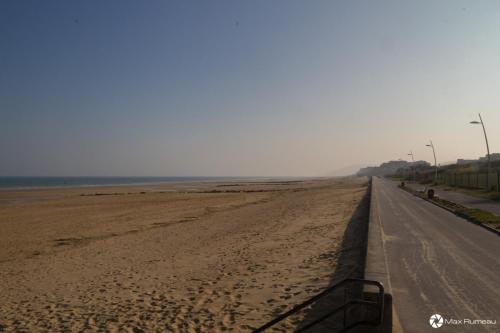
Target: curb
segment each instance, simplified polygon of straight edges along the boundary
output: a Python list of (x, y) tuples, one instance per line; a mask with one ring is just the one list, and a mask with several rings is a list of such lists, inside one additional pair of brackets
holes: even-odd
[[(470, 223), (472, 223), (481, 227), (497, 235), (498, 236), (500, 236), (500, 231), (490, 227), (484, 224), (470, 219), (462, 214), (461, 214), (455, 210), (438, 203), (434, 201), (420, 196), (415, 193), (414, 193), (413, 189), (408, 190), (405, 188), (403, 188), (399, 187), (404, 191), (409, 193), (416, 197), (417, 197), (432, 204), (448, 211), (459, 217), (460, 217)], [(461, 205), (465, 208), (466, 206)], [(469, 208), (471, 207), (466, 207)]]

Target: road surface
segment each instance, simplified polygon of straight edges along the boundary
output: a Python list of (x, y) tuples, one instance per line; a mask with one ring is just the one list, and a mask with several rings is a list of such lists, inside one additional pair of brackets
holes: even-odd
[[(449, 212), (399, 189), (396, 182), (374, 177), (373, 182), (374, 203), (377, 207), (382, 233), (386, 262), (389, 273), (389, 282), (392, 289), (395, 312), (400, 324), (405, 332), (500, 332), (500, 237)], [(445, 324), (438, 329), (431, 327), (429, 321), (431, 314), (439, 314), (446, 319), (462, 320), (462, 324)], [(463, 324), (464, 319), (497, 320), (497, 325), (471, 324)]]
[[(500, 216), (500, 201), (489, 200), (489, 199), (471, 196), (469, 195), (451, 190), (450, 191), (446, 191), (439, 187), (433, 187), (435, 194), (441, 198), (445, 199), (464, 206), (472, 208), (476, 208), (484, 210)], [(426, 185), (419, 184), (415, 183), (407, 183), (407, 187), (408, 186), (416, 190), (423, 190)]]

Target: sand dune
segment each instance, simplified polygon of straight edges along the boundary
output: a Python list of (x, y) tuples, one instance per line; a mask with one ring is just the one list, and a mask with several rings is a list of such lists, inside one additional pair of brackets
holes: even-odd
[[(341, 268), (337, 267), (339, 254), (358, 249), (341, 248), (343, 235), (355, 209), (366, 191), (366, 178), (347, 178), (297, 182), (221, 183), (188, 184), (138, 187), (89, 188), (19, 191), (2, 191), (0, 195), (0, 331), (72, 331), (149, 332), (154, 331), (189, 332), (250, 331), (293, 305), (320, 291), (330, 284), (333, 272), (349, 274), (360, 266), (354, 260)], [(297, 315), (276, 330), (289, 331), (303, 319)]]

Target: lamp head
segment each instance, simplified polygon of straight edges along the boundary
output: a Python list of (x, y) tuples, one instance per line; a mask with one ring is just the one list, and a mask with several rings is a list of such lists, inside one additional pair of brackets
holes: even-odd
[(470, 124), (482, 124), (480, 122), (476, 121), (471, 121)]

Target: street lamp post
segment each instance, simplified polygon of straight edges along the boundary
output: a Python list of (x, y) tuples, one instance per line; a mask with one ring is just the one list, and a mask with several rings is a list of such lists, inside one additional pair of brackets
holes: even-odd
[(489, 148), (488, 140), (485, 128), (484, 123), (480, 114), (481, 113), (478, 113), (480, 121), (472, 121), (469, 123), (474, 124), (481, 124), (482, 126), (486, 144), (487, 152), (487, 170), (486, 185), (488, 192), (489, 190), (489, 177), (491, 165), (490, 153)]
[(411, 156), (412, 160), (412, 164), (410, 168), (411, 172), (411, 179), (414, 180), (415, 180), (415, 176), (414, 165), (413, 166), (414, 162), (414, 156), (411, 150), (410, 153), (407, 155)]
[(412, 157), (412, 161), (414, 164), (414, 156), (411, 150), (410, 153), (408, 155)]
[(430, 144), (428, 144), (425, 146), (431, 147), (433, 152), (434, 159), (435, 165), (435, 178), (434, 183), (437, 184), (437, 178), (438, 170), (437, 161), (436, 157), (435, 148), (432, 142), (432, 140), (430, 140)]

